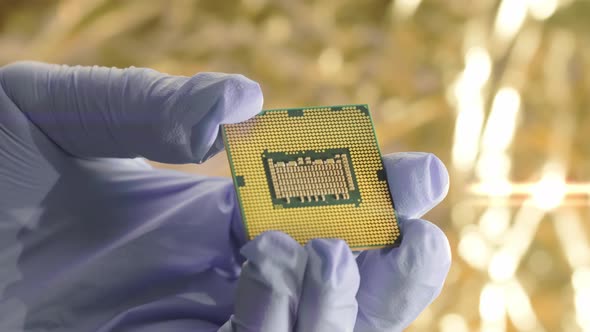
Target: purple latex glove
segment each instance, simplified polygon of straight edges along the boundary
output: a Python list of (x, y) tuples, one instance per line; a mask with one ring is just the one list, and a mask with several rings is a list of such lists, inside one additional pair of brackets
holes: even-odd
[(399, 331), (409, 324), (439, 293), (451, 262), (447, 240), (437, 227), (418, 218), (445, 197), (449, 181), (444, 166), (433, 155), (416, 153), (391, 155), (384, 157), (392, 192), (400, 214), (404, 239), (400, 248), (362, 252), (356, 260), (343, 241), (317, 239), (301, 247), (285, 234), (269, 232), (246, 244), (232, 182), (228, 179), (205, 177), (152, 168), (137, 156), (163, 162), (180, 163), (201, 162), (223, 149), (218, 125), (243, 121), (261, 111), (262, 97), (258, 84), (238, 75), (204, 73), (189, 77), (168, 76), (148, 69), (117, 69), (56, 66), (38, 63), (16, 63), (0, 69), (0, 331), (171, 331)]

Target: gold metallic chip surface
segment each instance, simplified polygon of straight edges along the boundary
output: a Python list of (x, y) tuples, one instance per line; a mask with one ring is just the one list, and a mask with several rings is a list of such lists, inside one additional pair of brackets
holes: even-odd
[(313, 238), (341, 238), (354, 250), (384, 247), (397, 245), (400, 239), (400, 233), (394, 208), (368, 108), (365, 104), (294, 109), (267, 110), (243, 123), (223, 125), (224, 138), (248, 240), (267, 230), (277, 230), (285, 232), (302, 244)]

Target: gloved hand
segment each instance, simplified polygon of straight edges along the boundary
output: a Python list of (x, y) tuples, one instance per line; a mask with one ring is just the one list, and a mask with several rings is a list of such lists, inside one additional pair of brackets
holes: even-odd
[(419, 218), (443, 199), (448, 189), (448, 176), (440, 160), (427, 153), (402, 153), (385, 156), (384, 160), (404, 236), (400, 248), (368, 251), (355, 257), (343, 241), (319, 238), (302, 247), (284, 233), (268, 232), (246, 243), (232, 183), (229, 179), (196, 176), (173, 171), (153, 169), (138, 156), (162, 162), (179, 163), (202, 162), (222, 149), (219, 125), (243, 121), (258, 113), (263, 103), (259, 85), (239, 75), (203, 73), (190, 77), (174, 77), (146, 69), (116, 69), (56, 66), (38, 63), (18, 63), (0, 68), (0, 331), (163, 331), (167, 332), (196, 331), (323, 331), (401, 331), (439, 294), (451, 261), (447, 239), (436, 226)]

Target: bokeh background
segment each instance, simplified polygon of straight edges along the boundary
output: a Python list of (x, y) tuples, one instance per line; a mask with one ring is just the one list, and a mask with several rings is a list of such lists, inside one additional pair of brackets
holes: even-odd
[[(187, 0), (69, 0), (59, 1), (25, 0), (18, 1), (0, 0), (0, 65), (19, 59), (33, 59), (59, 63), (124, 67), (143, 66), (178, 75), (191, 75), (200, 71), (240, 72), (261, 83), (265, 96), (265, 108), (358, 103), (370, 104), (383, 152), (428, 151), (437, 154), (448, 166), (452, 182), (448, 199), (427, 216), (445, 230), (453, 249), (454, 263), (442, 294), (407, 331), (590, 331), (590, 225), (589, 221), (590, 169), (590, 115), (586, 110), (590, 101), (590, 2), (570, 0), (324, 0), (320, 1), (260, 0), (197, 1)], [(203, 165), (156, 165), (185, 171), (227, 176), (230, 169), (222, 153)]]

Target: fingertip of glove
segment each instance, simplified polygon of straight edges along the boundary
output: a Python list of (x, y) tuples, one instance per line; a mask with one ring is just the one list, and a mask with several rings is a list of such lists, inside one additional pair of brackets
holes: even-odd
[(425, 220), (420, 219), (408, 220), (404, 228), (404, 240), (398, 254), (397, 262), (407, 267), (399, 271), (405, 271), (413, 275), (420, 275), (428, 284), (439, 285), (446, 278), (452, 259), (450, 246), (447, 238), (442, 230), (435, 225)]
[(282, 232), (276, 231), (268, 231), (261, 234), (251, 241), (244, 245), (240, 251), (243, 256), (249, 261), (253, 263), (260, 264), (266, 262), (277, 265), (284, 265), (287, 267), (295, 267), (308, 257), (304, 248), (292, 238), (288, 235)]
[(403, 219), (413, 219), (421, 216), (439, 203), (446, 197), (449, 187), (449, 176), (446, 168), (440, 159), (433, 154), (429, 153), (415, 152), (403, 152), (383, 156), (384, 165), (386, 169), (391, 192), (393, 197), (398, 215)]
[(340, 239), (324, 238), (317, 238), (309, 241), (305, 246), (308, 250), (316, 252), (324, 258), (335, 255), (341, 256), (345, 256), (351, 251), (345, 241)]
[(360, 277), (358, 269), (353, 253), (345, 241), (338, 239), (313, 239), (308, 242), (305, 247), (309, 255), (308, 264), (314, 264), (321, 267), (309, 270), (314, 273), (313, 278), (316, 282), (320, 283), (325, 286), (331, 286), (334, 290), (345, 284), (351, 289), (357, 289), (360, 282)]
[(229, 124), (242, 122), (249, 119), (261, 111), (263, 103), (263, 96), (261, 88), (258, 83), (240, 74), (218, 74), (223, 75), (220, 79), (222, 94), (226, 97), (225, 101), (226, 103), (225, 107), (226, 115), (221, 124)]
[(229, 123), (241, 122), (246, 120), (257, 114), (261, 111), (263, 104), (263, 96), (260, 84), (241, 75), (232, 75), (231, 81), (236, 95), (237, 107), (241, 107), (242, 112), (235, 114), (235, 118), (232, 118)]
[(448, 192), (449, 188), (449, 176), (448, 171), (446, 167), (440, 159), (434, 154), (428, 153), (427, 156), (428, 172), (430, 176), (431, 182), (431, 199), (434, 202), (438, 203), (443, 200), (446, 196)]
[[(164, 119), (172, 124), (167, 129), (167, 141), (173, 141), (184, 153), (182, 159), (186, 159), (186, 153), (190, 154), (190, 162), (201, 163), (222, 150), (224, 145), (220, 130), (220, 125), (242, 122), (251, 118), (261, 111), (263, 102), (263, 95), (259, 84), (242, 75), (210, 72), (196, 74), (188, 79), (184, 78), (178, 78), (182, 83), (180, 87), (167, 87), (176, 91), (174, 100), (176, 104), (163, 114)], [(187, 137), (191, 145), (186, 145)], [(166, 113), (174, 112), (174, 116)]]

